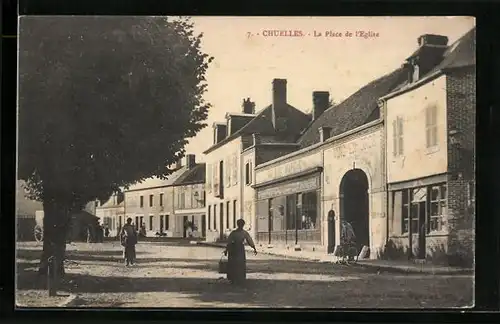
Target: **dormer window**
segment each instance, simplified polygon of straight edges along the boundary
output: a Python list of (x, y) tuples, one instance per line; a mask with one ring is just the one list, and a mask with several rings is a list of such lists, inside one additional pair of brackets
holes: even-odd
[(419, 68), (418, 64), (415, 64), (414, 62), (413, 67), (413, 71), (412, 78), (411, 82), (415, 82), (419, 80)]

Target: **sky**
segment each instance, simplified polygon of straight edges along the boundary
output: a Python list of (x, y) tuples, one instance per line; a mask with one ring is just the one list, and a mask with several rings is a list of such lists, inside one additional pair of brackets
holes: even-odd
[[(215, 58), (207, 72), (208, 89), (204, 97), (212, 106), (206, 122), (208, 126), (190, 140), (186, 148), (186, 154), (196, 154), (197, 163), (204, 160), (202, 152), (212, 145), (212, 124), (216, 121), (225, 121), (226, 112), (240, 113), (243, 99), (248, 97), (255, 102), (257, 112), (271, 103), (271, 85), (274, 78), (287, 79), (287, 92), (288, 104), (308, 113), (312, 107), (312, 91), (329, 91), (334, 102), (340, 102), (366, 84), (398, 68), (411, 53), (416, 50), (418, 37), (424, 34), (437, 34), (447, 36), (451, 44), (476, 25), (473, 17), (216, 17), (192, 17), (196, 32), (203, 33), (202, 50)], [(283, 36), (268, 36), (271, 31), (282, 31), (301, 32), (303, 37)], [(367, 37), (359, 36), (362, 30)], [(346, 33), (353, 34), (349, 38)]]

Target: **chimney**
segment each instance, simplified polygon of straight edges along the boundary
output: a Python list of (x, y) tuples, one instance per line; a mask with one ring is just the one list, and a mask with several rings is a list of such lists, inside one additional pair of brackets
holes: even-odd
[(261, 143), (261, 141), (260, 134), (258, 133), (253, 133), (252, 135), (253, 141), (253, 145), (257, 145)]
[(185, 164), (188, 170), (193, 168), (196, 164), (195, 155), (193, 154), (189, 154), (187, 155), (186, 156), (186, 164)]
[(321, 127), (319, 128), (320, 142), (324, 142), (325, 141), (330, 137), (331, 133), (331, 128), (329, 127)]
[(274, 79), (272, 83), (272, 120), (273, 126), (275, 130), (280, 130), (280, 122), (285, 116), (285, 111), (287, 103), (287, 79)]
[(448, 37), (440, 35), (430, 34), (424, 34), (426, 35), (422, 35), (417, 39), (419, 47), (426, 46), (437, 46), (446, 47), (448, 43)]
[(329, 105), (329, 92), (325, 91), (314, 91), (313, 94), (313, 103), (312, 120), (316, 120), (324, 111), (328, 109)]
[(251, 99), (249, 98), (245, 99), (243, 99), (243, 105), (242, 103), (243, 113), (246, 114), (255, 114), (255, 103), (249, 100)]
[(214, 123), (213, 127), (214, 129), (214, 144), (216, 144), (223, 140), (225, 137), (226, 139), (227, 131), (227, 126), (226, 124), (218, 123)]
[(178, 160), (177, 160), (175, 169), (180, 169), (182, 166), (182, 160), (180, 159)]

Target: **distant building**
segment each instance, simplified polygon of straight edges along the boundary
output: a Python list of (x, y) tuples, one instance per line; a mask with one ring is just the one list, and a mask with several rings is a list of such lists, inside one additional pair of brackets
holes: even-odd
[[(186, 155), (185, 172), (173, 182), (174, 196), (174, 218), (173, 237), (205, 237), (206, 216), (205, 205), (205, 163), (197, 164), (195, 160), (195, 155)], [(183, 226), (179, 226), (181, 223)]]
[(97, 200), (97, 206), (95, 209), (95, 214), (99, 219), (100, 223), (106, 228), (108, 228), (110, 232), (110, 236), (116, 236), (121, 228), (125, 223), (124, 217), (125, 213), (124, 195), (122, 192), (113, 194), (102, 206)]
[(236, 226), (235, 222), (240, 218), (246, 220), (246, 229), (255, 237), (257, 233), (256, 229), (254, 204), (255, 200), (254, 190), (252, 186), (255, 182), (254, 170), (255, 166), (296, 150), (298, 146), (295, 141), (301, 130), (305, 128), (310, 121), (311, 117), (287, 103), (287, 81), (283, 79), (274, 79), (272, 85), (272, 103), (256, 113), (255, 104), (248, 99), (243, 100), (242, 113), (227, 113), (225, 122), (213, 124), (213, 145), (204, 152), (206, 164), (206, 196), (207, 224), (206, 228), (208, 241), (223, 240), (225, 235)]
[[(173, 173), (169, 175), (167, 179), (151, 178), (145, 180), (140, 183), (131, 186), (124, 191), (124, 207), (125, 219), (131, 217), (137, 230), (143, 225), (146, 229), (147, 236), (153, 236), (157, 233), (164, 233), (169, 237), (183, 237), (185, 225), (184, 213), (180, 216), (176, 218), (174, 203), (176, 200), (176, 185), (182, 185), (183, 179), (192, 179), (198, 181), (198, 176), (195, 174), (200, 167), (195, 165), (194, 156), (186, 155), (186, 163), (183, 167), (181, 161), (178, 162)], [(196, 211), (194, 214), (187, 213), (191, 216), (198, 215)], [(178, 208), (179, 211), (185, 208)], [(179, 201), (178, 206), (182, 206)], [(188, 200), (192, 197), (187, 196)]]

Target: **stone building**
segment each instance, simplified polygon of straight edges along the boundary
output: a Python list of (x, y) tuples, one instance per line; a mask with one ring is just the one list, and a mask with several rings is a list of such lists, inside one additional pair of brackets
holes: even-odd
[(196, 163), (195, 155), (187, 155), (186, 159), (185, 172), (173, 182), (174, 198), (174, 224), (181, 224), (184, 226), (174, 226), (173, 233), (173, 237), (205, 237), (206, 233), (205, 198), (205, 177), (206, 167), (204, 163)]
[[(286, 80), (273, 81), (273, 104), (256, 115), (251, 108), (244, 108), (246, 124), (241, 128), (232, 126), (233, 116), (229, 115), (225, 124), (214, 124), (214, 145), (207, 150), (207, 200), (208, 227), (217, 230), (211, 240), (222, 237), (230, 219), (224, 211), (230, 211), (228, 201), (241, 201), (240, 210), (257, 242), (263, 247), (285, 246), (289, 248), (319, 250), (330, 254), (339, 243), (342, 220), (352, 223), (359, 245), (370, 247), (370, 258), (387, 257), (392, 247), (406, 251), (398, 257), (437, 257), (441, 255), (461, 255), (470, 258), (473, 242), (474, 195), (475, 29), (448, 47), (446, 36), (424, 35), (418, 38), (418, 48), (401, 67), (371, 82), (334, 107), (329, 107), (329, 93), (320, 91), (313, 92), (313, 116), (308, 116), (295, 109), (298, 122), (286, 116), (282, 107), (286, 106)], [(229, 164), (239, 166), (235, 172), (225, 159), (231, 157)], [(425, 235), (417, 234), (421, 228)]]
[(475, 92), (475, 29), (473, 29), (449, 47), (447, 37), (435, 35), (423, 35), (418, 40), (419, 48), (407, 60), (404, 65), (408, 73), (407, 82), (393, 92), (381, 98), (381, 103), (385, 116), (388, 195), (388, 233), (394, 253), (399, 252), (411, 258), (440, 258), (444, 256), (453, 257), (449, 262), (472, 261), (474, 238), (475, 188)]
[(107, 227), (110, 231), (110, 236), (116, 236), (122, 227), (125, 223), (124, 214), (125, 216), (124, 199), (124, 194), (120, 192), (114, 194), (106, 201), (102, 204), (98, 201), (96, 201), (95, 215), (99, 218), (100, 223), (105, 227)]
[[(225, 234), (235, 227), (236, 220), (242, 217), (246, 222), (246, 229), (250, 231), (251, 235), (256, 235), (256, 228), (254, 222), (254, 190), (252, 186), (255, 181), (254, 169), (256, 165), (273, 159), (283, 154), (296, 150), (297, 145), (295, 140), (301, 130), (305, 128), (311, 117), (287, 103), (287, 82), (283, 79), (274, 79), (272, 85), (272, 103), (256, 113), (255, 104), (248, 99), (243, 100), (242, 113), (227, 113), (225, 123), (213, 123), (214, 132), (213, 145), (205, 151), (206, 170), (207, 240), (212, 241), (223, 239)], [(255, 143), (263, 149), (257, 154)]]
[(198, 165), (192, 165), (195, 161), (193, 155), (186, 155), (186, 162), (183, 167), (182, 160), (178, 162), (173, 173), (169, 175), (167, 179), (154, 178), (150, 178), (131, 186), (124, 191), (124, 207), (125, 219), (130, 217), (138, 230), (142, 226), (146, 227), (146, 232), (147, 236), (154, 236), (158, 233), (166, 233), (167, 237), (183, 237), (184, 229), (184, 222), (182, 217), (176, 217), (175, 210), (176, 192), (175, 187), (177, 182), (187, 177), (193, 172), (193, 168), (199, 169)]

